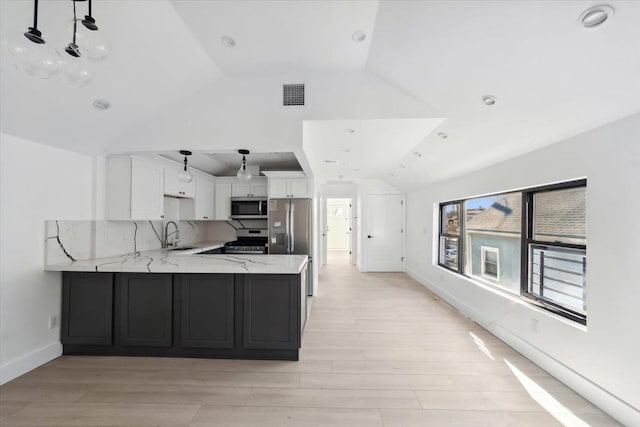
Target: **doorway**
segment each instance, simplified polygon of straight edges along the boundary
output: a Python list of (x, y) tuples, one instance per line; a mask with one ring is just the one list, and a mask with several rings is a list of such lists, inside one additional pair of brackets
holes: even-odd
[(351, 212), (352, 208), (351, 199), (347, 198), (327, 198), (326, 223), (326, 235), (327, 263), (336, 264), (347, 264), (351, 263), (352, 246), (351, 219)]
[(384, 272), (403, 271), (404, 258), (403, 253), (404, 226), (403, 221), (403, 196), (399, 194), (369, 194), (367, 198), (366, 215), (366, 231), (363, 236), (365, 240), (366, 271), (375, 271)]

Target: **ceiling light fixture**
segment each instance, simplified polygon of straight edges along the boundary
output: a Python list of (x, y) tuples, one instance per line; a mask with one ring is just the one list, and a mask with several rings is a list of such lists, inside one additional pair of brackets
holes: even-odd
[(249, 181), (252, 177), (251, 173), (247, 170), (246, 165), (246, 155), (250, 155), (250, 151), (245, 149), (241, 149), (237, 152), (243, 155), (242, 159), (242, 163), (237, 173), (237, 178), (243, 181)]
[(88, 0), (88, 15), (85, 15), (85, 18), (81, 21), (84, 26), (88, 29), (92, 31), (94, 31), (98, 30), (98, 27), (95, 20), (92, 16), (92, 0)]
[(38, 0), (34, 0), (34, 18), (33, 27), (29, 27), (27, 32), (24, 33), (25, 37), (31, 41), (38, 44), (45, 44), (45, 40), (42, 37), (42, 33), (37, 29), (38, 13)]
[(401, 164), (398, 166), (402, 169), (406, 169), (406, 166), (402, 164)]
[(96, 99), (92, 104), (95, 109), (100, 110), (105, 110), (109, 109), (111, 105), (109, 101), (104, 99)]
[(352, 37), (353, 41), (358, 42), (358, 43), (364, 41), (366, 38), (366, 34), (362, 31), (360, 30), (353, 32)]
[(419, 152), (413, 152), (414, 156), (417, 156), (415, 157), (421, 158), (422, 156), (423, 155)]
[(583, 12), (579, 17), (579, 21), (584, 28), (591, 29), (598, 27), (605, 23), (608, 19), (608, 18), (614, 14), (614, 8), (608, 5), (598, 5), (590, 8)]
[(236, 43), (234, 39), (228, 36), (222, 36), (221, 39), (221, 43), (226, 47), (231, 48), (235, 47)]
[(448, 135), (447, 134), (443, 132), (439, 132), (438, 135), (439, 137), (443, 139), (447, 139), (448, 137)]
[(330, 164), (336, 165), (340, 163), (339, 162), (338, 160), (324, 160), (325, 163)]
[(347, 148), (342, 149), (340, 150), (345, 153), (349, 153), (351, 151)]
[[(12, 53), (16, 54), (16, 66), (24, 70), (30, 75), (41, 78), (48, 78), (61, 70), (71, 83), (81, 86), (90, 81), (91, 76), (85, 65), (74, 59), (70, 60), (61, 58), (57, 50), (40, 47), (15, 45), (10, 47)], [(79, 58), (86, 53), (88, 58), (94, 60), (102, 60), (107, 54), (107, 48), (100, 35), (89, 35), (80, 33), (76, 22), (80, 21), (93, 34), (98, 28), (92, 15), (92, 0), (88, 1), (88, 14), (81, 20), (77, 18), (76, 2), (88, 0), (72, 0), (73, 6), (73, 20), (71, 30), (73, 31), (72, 40), (64, 49), (72, 58)], [(45, 41), (40, 30), (37, 28), (39, 11), (39, 0), (34, 0), (34, 15), (33, 24), (24, 35), (28, 40), (37, 45), (44, 45)]]
[(348, 128), (347, 130), (346, 128), (344, 132), (351, 135), (355, 133), (355, 130), (351, 128)]
[(193, 180), (193, 176), (188, 170), (188, 156), (192, 155), (192, 152), (187, 150), (180, 150), (179, 152), (180, 154), (185, 156), (184, 159), (184, 166), (178, 174), (178, 177), (179, 181), (187, 183), (191, 182)]
[(497, 100), (494, 96), (490, 95), (484, 95), (481, 99), (483, 103), (487, 106), (493, 106), (497, 101)]

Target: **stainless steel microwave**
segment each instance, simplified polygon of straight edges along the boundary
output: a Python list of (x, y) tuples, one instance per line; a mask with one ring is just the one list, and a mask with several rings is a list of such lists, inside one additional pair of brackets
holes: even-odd
[(268, 207), (266, 198), (251, 198), (244, 197), (240, 198), (231, 198), (231, 214), (230, 218), (235, 219), (264, 219), (268, 218)]

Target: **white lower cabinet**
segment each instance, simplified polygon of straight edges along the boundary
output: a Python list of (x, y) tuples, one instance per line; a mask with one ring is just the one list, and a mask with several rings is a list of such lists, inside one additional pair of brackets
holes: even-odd
[(135, 158), (126, 156), (113, 156), (107, 160), (107, 190), (106, 219), (111, 220), (156, 220), (164, 218), (164, 167)]

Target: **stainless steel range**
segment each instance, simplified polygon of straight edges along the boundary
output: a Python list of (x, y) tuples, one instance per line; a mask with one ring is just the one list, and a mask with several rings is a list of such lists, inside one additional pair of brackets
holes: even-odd
[(267, 254), (268, 229), (239, 229), (237, 233), (238, 240), (225, 243), (224, 253), (229, 254)]

